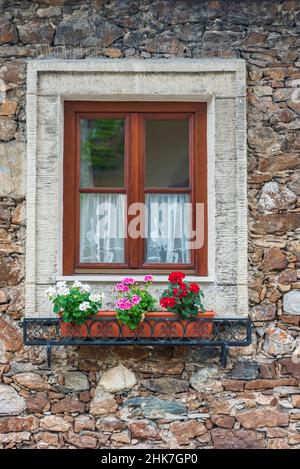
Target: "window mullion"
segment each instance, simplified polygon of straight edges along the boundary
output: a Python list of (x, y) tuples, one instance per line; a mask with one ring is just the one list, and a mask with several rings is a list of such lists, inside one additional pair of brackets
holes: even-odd
[[(138, 113), (131, 113), (129, 137), (130, 139), (130, 149), (128, 169), (129, 176), (128, 193), (128, 208), (134, 203), (142, 202), (143, 186), (143, 171), (142, 156), (141, 152), (142, 148), (142, 134), (141, 115)], [(142, 241), (140, 237), (134, 238), (128, 236), (128, 242), (127, 240), (129, 265), (132, 268), (137, 268), (141, 266), (142, 260)], [(135, 215), (136, 214), (132, 213), (128, 216), (128, 225)]]

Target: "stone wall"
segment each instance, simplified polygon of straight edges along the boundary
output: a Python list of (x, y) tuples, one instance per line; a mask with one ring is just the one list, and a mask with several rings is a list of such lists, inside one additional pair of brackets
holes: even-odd
[[(298, 0), (256, 1), (173, 1), (126, 0), (106, 1), (51, 0), (17, 1), (4, 0), (0, 4), (0, 314), (0, 447), (133, 447), (300, 448), (300, 368), (295, 352), (299, 344), (300, 316), (300, 190), (300, 106), (297, 91), (300, 81), (300, 5)], [(83, 58), (90, 55), (119, 58), (128, 57), (238, 57), (247, 60), (248, 82), (248, 185), (249, 207), (249, 312), (256, 325), (251, 347), (232, 351), (227, 370), (219, 369), (217, 350), (169, 348), (79, 349), (57, 351), (52, 371), (46, 370), (45, 351), (37, 348), (23, 347), (20, 324), (24, 308), (24, 243), (26, 227), (24, 216), (24, 159), (26, 140), (25, 102), (26, 84), (26, 59), (51, 55), (59, 57)]]

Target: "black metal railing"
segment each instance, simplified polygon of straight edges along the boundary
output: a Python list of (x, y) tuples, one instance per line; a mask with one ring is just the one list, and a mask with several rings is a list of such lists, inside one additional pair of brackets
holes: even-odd
[(23, 336), (25, 345), (34, 346), (47, 346), (47, 365), (51, 368), (51, 348), (57, 346), (79, 346), (83, 345), (94, 346), (124, 346), (129, 345), (148, 346), (163, 345), (174, 346), (212, 346), (221, 348), (221, 366), (226, 368), (229, 347), (243, 347), (251, 344), (251, 334), (252, 328), (250, 320), (245, 318), (202, 318), (190, 319), (182, 321), (177, 318), (167, 318), (145, 319), (138, 329), (134, 331), (130, 331), (114, 317), (104, 317), (98, 316), (88, 320), (85, 324), (79, 327), (70, 323), (62, 323), (60, 319), (54, 318), (24, 318), (23, 323)]

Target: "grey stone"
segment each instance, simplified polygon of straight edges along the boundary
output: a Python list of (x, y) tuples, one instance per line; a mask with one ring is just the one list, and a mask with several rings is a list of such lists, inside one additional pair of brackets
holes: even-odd
[(250, 147), (255, 149), (257, 152), (261, 153), (265, 156), (267, 155), (271, 155), (279, 151), (281, 147), (280, 145), (279, 138), (275, 131), (270, 127), (259, 127), (261, 128), (249, 129), (248, 134), (248, 142)]
[(30, 440), (31, 434), (30, 432), (25, 431), (23, 432), (12, 432), (0, 435), (0, 444), (7, 444), (12, 443), (14, 444), (18, 443), (22, 443)]
[(208, 347), (202, 346), (204, 347), (195, 348), (193, 347), (189, 348), (188, 353), (188, 360), (190, 361), (194, 361), (199, 362), (208, 360), (216, 357), (219, 355), (220, 351), (218, 347)]
[(183, 403), (169, 400), (164, 400), (151, 396), (149, 397), (139, 397), (128, 399), (124, 404), (124, 406), (133, 408), (132, 412), (132, 416), (142, 416), (146, 418), (153, 419), (163, 418), (171, 414), (179, 415), (186, 414), (187, 409)]
[(86, 374), (83, 373), (79, 371), (71, 371), (63, 373), (64, 384), (63, 387), (68, 390), (73, 391), (77, 391), (77, 392), (89, 390), (90, 387), (88, 378), (87, 378)]
[(0, 143), (0, 196), (16, 195), (19, 196), (25, 195), (25, 171), (24, 167), (25, 161), (25, 147), (23, 143), (19, 143), (15, 141), (4, 143)]
[(60, 16), (62, 13), (62, 11), (60, 7), (53, 6), (52, 8), (51, 6), (47, 8), (40, 8), (37, 10), (37, 14), (39, 18), (44, 18)]
[(191, 378), (190, 381), (191, 386), (195, 389), (195, 390), (200, 391), (204, 388), (205, 388), (208, 383), (209, 382), (217, 376), (219, 371), (217, 366), (212, 365), (201, 369), (194, 373)]
[(0, 140), (2, 140), (6, 142), (14, 139), (17, 127), (17, 122), (9, 118), (0, 116)]
[(300, 172), (299, 170), (295, 170), (293, 174), (291, 174), (291, 180), (288, 184), (288, 186), (296, 195), (300, 196)]
[(290, 291), (284, 295), (283, 300), (283, 309), (285, 313), (292, 315), (300, 315), (300, 291), (298, 290), (292, 290)]
[(9, 362), (9, 358), (7, 353), (4, 341), (0, 340), (0, 364), (5, 364)]
[(251, 25), (259, 26), (268, 25), (272, 24), (276, 18), (277, 11), (276, 8), (275, 3), (265, 0), (261, 0), (255, 4), (255, 9), (249, 8), (248, 2), (226, 2), (226, 14), (224, 17), (224, 21), (233, 24), (246, 26)]
[(271, 325), (266, 329), (266, 334), (265, 339), (263, 345), (263, 350), (269, 354), (274, 355), (274, 356), (288, 354), (292, 352), (295, 348), (296, 344), (294, 338), (286, 331), (275, 326)]
[(184, 44), (178, 40), (173, 32), (169, 31), (165, 31), (161, 33), (148, 41), (147, 41), (145, 45), (147, 52), (154, 53), (159, 53), (179, 55), (183, 55), (185, 50)]
[(267, 300), (266, 300), (261, 303), (261, 304), (254, 306), (251, 310), (250, 315), (252, 320), (255, 321), (271, 321), (275, 319), (276, 313), (276, 305), (272, 303)]
[(79, 45), (82, 47), (98, 46), (99, 47), (107, 47), (113, 43), (116, 40), (124, 35), (124, 30), (115, 24), (103, 19), (99, 16), (95, 14), (89, 15), (80, 11), (64, 19), (58, 26), (54, 42), (56, 46), (61, 44), (68, 45)]
[(300, 394), (300, 387), (288, 386), (280, 386), (273, 388), (273, 393), (283, 395), (289, 395)]
[(279, 210), (286, 209), (295, 204), (297, 200), (297, 196), (287, 187), (281, 186), (276, 182), (272, 181), (273, 182), (267, 182), (263, 187), (259, 198), (258, 207), (259, 210), (264, 213), (271, 212), (274, 210)]
[(15, 389), (8, 385), (0, 384), (0, 415), (18, 415), (22, 413), (26, 408), (26, 403), (24, 398), (18, 395)]
[(203, 35), (205, 27), (204, 24), (193, 24), (187, 23), (185, 24), (176, 26), (174, 30), (176, 38), (183, 41), (187, 42), (200, 41)]
[(103, 374), (98, 384), (106, 390), (112, 393), (116, 393), (133, 388), (137, 382), (135, 374), (124, 366), (119, 364), (119, 366), (112, 368)]
[(165, 394), (179, 393), (183, 392), (187, 392), (189, 387), (189, 383), (183, 380), (172, 378), (159, 378), (155, 379), (151, 379), (143, 380), (142, 385), (147, 389), (154, 392)]
[(18, 373), (29, 372), (33, 371), (38, 369), (38, 366), (31, 364), (33, 363), (27, 362), (25, 363), (13, 361), (12, 363), (11, 361), (11, 365), (9, 373), (6, 375), (10, 376)]
[(239, 362), (236, 362), (234, 365), (233, 370), (228, 373), (227, 377), (231, 379), (244, 380), (253, 380), (258, 378), (259, 376), (259, 365), (257, 362), (253, 361), (243, 361)]

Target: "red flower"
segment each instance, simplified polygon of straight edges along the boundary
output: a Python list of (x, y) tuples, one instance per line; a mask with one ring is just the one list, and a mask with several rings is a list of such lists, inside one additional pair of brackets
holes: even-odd
[(173, 308), (175, 306), (176, 302), (175, 298), (169, 298), (169, 305), (167, 305), (171, 308)]
[(164, 297), (160, 299), (160, 305), (165, 308), (167, 307), (167, 300), (168, 298), (166, 297)]
[(174, 288), (173, 291), (174, 294), (177, 295), (179, 291), (179, 289), (178, 288)]
[(169, 276), (168, 278), (171, 283), (180, 283), (185, 278), (185, 274), (182, 272), (172, 272)]
[(175, 298), (166, 297), (162, 297), (160, 301), (160, 305), (165, 308), (173, 308), (175, 306), (176, 302)]
[(198, 293), (200, 289), (200, 287), (196, 284), (195, 283), (191, 283), (190, 286), (190, 291), (192, 291), (194, 293)]

